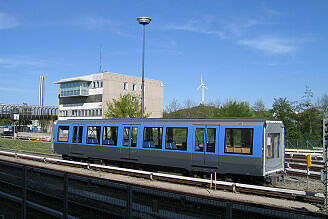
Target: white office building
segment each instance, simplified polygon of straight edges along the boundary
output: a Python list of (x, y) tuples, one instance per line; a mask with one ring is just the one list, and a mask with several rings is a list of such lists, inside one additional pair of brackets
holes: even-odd
[[(99, 73), (71, 78), (62, 79), (54, 83), (59, 84), (59, 95), (58, 93), (59, 105), (58, 110), (59, 114), (58, 116), (60, 120), (67, 119), (99, 119), (103, 118), (106, 111), (106, 105), (107, 101), (112, 101), (113, 98), (118, 99), (122, 93), (123, 94), (130, 92), (141, 96), (141, 78), (137, 77), (131, 76), (108, 72)], [(163, 82), (149, 79), (145, 79), (145, 105), (146, 113), (149, 113), (151, 118), (158, 118), (162, 117), (163, 111), (163, 92), (164, 94)]]

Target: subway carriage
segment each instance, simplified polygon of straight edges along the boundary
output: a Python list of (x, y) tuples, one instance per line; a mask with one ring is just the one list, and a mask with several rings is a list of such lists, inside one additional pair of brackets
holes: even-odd
[(215, 118), (193, 119), (120, 119), (98, 120), (60, 120), (56, 122), (52, 148), (54, 152), (62, 154), (64, 159), (83, 159), (109, 161), (121, 164), (145, 165), (185, 170), (189, 173), (207, 173), (216, 172), (220, 174), (237, 175), (247, 175), (265, 178), (284, 170), (284, 127), (281, 121), (270, 118)]

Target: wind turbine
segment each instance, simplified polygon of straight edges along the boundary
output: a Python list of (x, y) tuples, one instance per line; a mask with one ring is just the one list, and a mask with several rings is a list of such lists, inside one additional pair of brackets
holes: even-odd
[(204, 88), (208, 89), (203, 82), (202, 75), (201, 73), (201, 83), (197, 89), (198, 91), (200, 87), (201, 89), (202, 87), (202, 103), (204, 106)]

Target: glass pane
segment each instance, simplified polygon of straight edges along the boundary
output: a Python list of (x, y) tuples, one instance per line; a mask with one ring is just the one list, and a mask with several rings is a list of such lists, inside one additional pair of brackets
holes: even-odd
[(77, 126), (74, 126), (73, 129), (73, 135), (72, 142), (75, 143), (76, 143), (77, 138), (76, 140), (77, 134)]
[(253, 129), (249, 128), (227, 128), (225, 131), (225, 153), (233, 153), (248, 154), (252, 154), (253, 140)]
[(187, 140), (188, 128), (167, 128), (166, 131), (166, 144), (165, 148), (167, 149), (176, 150), (187, 150)]
[(131, 140), (131, 147), (136, 147), (137, 141), (137, 136), (138, 128), (136, 127), (132, 127), (132, 131), (131, 135), (132, 139)]
[(78, 143), (82, 143), (83, 127), (81, 125), (79, 128), (78, 141)]
[(216, 136), (216, 129), (214, 128), (208, 128), (207, 131), (207, 139), (206, 152), (215, 152), (215, 148)]
[(90, 144), (99, 144), (100, 142), (100, 137), (101, 127), (99, 126), (89, 126), (87, 130), (87, 143)]
[(279, 152), (280, 138), (280, 134), (278, 133), (269, 133), (266, 140), (266, 158), (270, 159), (273, 158), (278, 158), (279, 156)]
[(58, 139), (57, 137), (58, 142), (68, 142), (69, 132), (69, 126), (59, 126), (58, 131)]
[(123, 146), (129, 146), (129, 134), (130, 128), (129, 127), (125, 127), (124, 129), (123, 138)]
[(198, 128), (196, 129), (195, 150), (197, 152), (203, 152), (204, 150), (204, 137), (205, 129), (203, 128)]
[(103, 144), (106, 145), (117, 145), (117, 139), (118, 127), (104, 127), (103, 134)]
[(146, 127), (145, 129), (144, 127), (144, 131), (143, 146), (145, 148), (154, 148), (161, 149), (162, 147), (162, 136), (163, 128), (161, 127)]

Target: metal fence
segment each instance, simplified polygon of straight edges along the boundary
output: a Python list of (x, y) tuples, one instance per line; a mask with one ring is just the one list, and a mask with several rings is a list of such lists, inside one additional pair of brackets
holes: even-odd
[(298, 139), (285, 139), (285, 146), (286, 148), (305, 149), (319, 149), (323, 147), (322, 144), (321, 140), (316, 140)]
[(251, 205), (221, 201), (166, 191), (157, 190), (144, 187), (134, 186), (127, 183), (118, 183), (105, 180), (67, 174), (68, 173), (58, 172), (0, 161), (0, 217), (5, 218), (107, 218), (115, 217), (116, 218), (299, 218), (316, 218), (311, 216)]

